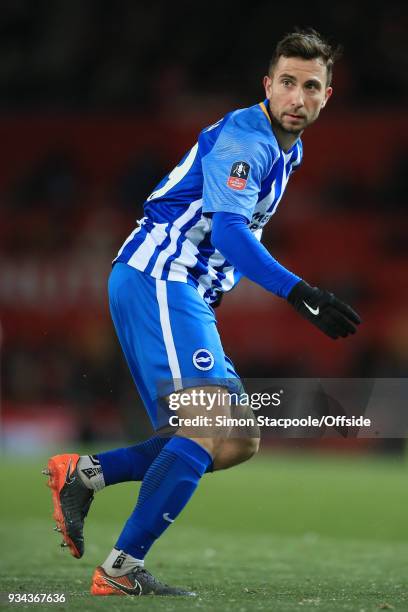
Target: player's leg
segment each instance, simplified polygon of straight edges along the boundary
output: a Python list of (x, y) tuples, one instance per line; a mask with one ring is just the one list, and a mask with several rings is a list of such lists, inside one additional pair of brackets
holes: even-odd
[[(171, 283), (173, 307), (167, 305), (167, 283), (159, 282), (128, 267), (117, 264), (111, 278), (111, 306), (116, 329), (131, 370), (154, 426), (160, 422), (160, 416), (157, 406), (157, 390), (148, 387), (148, 383), (161, 376), (173, 379), (177, 377), (174, 367), (179, 355), (189, 367), (181, 368), (190, 376), (197, 373), (191, 353), (186, 362), (182, 354), (188, 337), (194, 350), (200, 347), (214, 344), (215, 363), (219, 367), (209, 374), (225, 377), (225, 368), (220, 370), (223, 354), (219, 339), (214, 340), (215, 322), (210, 311), (192, 287), (177, 283)], [(139, 505), (135, 514), (137, 521), (129, 521), (121, 537), (102, 568), (97, 570), (93, 583), (93, 593), (115, 593), (130, 592), (129, 588), (118, 583), (128, 581), (129, 576), (145, 591), (167, 594), (181, 591), (169, 591), (141, 569), (145, 552), (162, 531), (164, 522), (169, 525), (170, 512), (162, 512), (156, 517), (158, 522), (148, 533), (144, 526), (150, 514), (146, 496), (160, 487), (158, 498), (176, 500), (173, 513), (177, 514), (189, 499), (203, 473), (212, 464), (212, 457), (203, 444), (182, 436), (172, 439), (159, 454), (147, 471)], [(184, 328), (177, 341), (177, 351), (173, 345), (173, 355), (169, 343), (173, 325), (180, 332), (180, 322)], [(181, 321), (169, 321), (171, 311), (181, 317)], [(194, 337), (197, 328), (201, 334), (198, 339)], [(163, 478), (163, 474), (171, 474), (172, 478)], [(186, 298), (182, 294), (186, 290), (190, 293)], [(207, 339), (204, 331), (211, 330)], [(73, 480), (68, 468), (69, 480)], [(115, 585), (111, 582), (113, 578), (117, 579)], [(154, 284), (154, 295), (152, 296), (152, 284)], [(171, 491), (166, 488), (171, 482)], [(110, 582), (105, 578), (110, 575)], [(124, 548), (120, 547), (123, 540)]]
[[(51, 489), (54, 509), (53, 517), (56, 523), (55, 529), (63, 535), (61, 546), (67, 546), (74, 557), (79, 558), (84, 554), (84, 541), (83, 532), (84, 522), (94, 497), (94, 492), (101, 490), (107, 483), (112, 484), (136, 475), (142, 479), (148, 468), (167, 441), (155, 437), (141, 448), (122, 452), (120, 448), (115, 454), (100, 457), (86, 455), (81, 457), (77, 454), (64, 454), (51, 457), (43, 473), (49, 476), (48, 485)], [(133, 308), (131, 300), (126, 301), (128, 291), (139, 297), (145, 291), (147, 299), (140, 301), (143, 305), (155, 297), (155, 280), (140, 274), (140, 284), (135, 286), (136, 271), (122, 264), (117, 264), (111, 274), (109, 286), (112, 317), (129, 365), (143, 400), (152, 405), (148, 389), (140, 372), (140, 364), (138, 360), (139, 347), (132, 345), (126, 336), (126, 324), (122, 325), (121, 317), (128, 317), (128, 326), (133, 325), (132, 333), (136, 339), (149, 334), (144, 322), (148, 320), (147, 313), (139, 313)], [(119, 290), (125, 287), (125, 293), (121, 311), (117, 303)], [(160, 344), (151, 346), (151, 351), (157, 351), (162, 348)], [(150, 414), (153, 424), (155, 416), (151, 410)], [(127, 289), (126, 284), (132, 287)]]
[(154, 436), (148, 440), (139, 444), (93, 455), (86, 455), (80, 456), (74, 453), (58, 455), (51, 457), (46, 468), (42, 472), (49, 477), (48, 484), (52, 491), (54, 510), (55, 530), (63, 534), (63, 541), (62, 546), (67, 546), (74, 557), (80, 558), (84, 552), (83, 525), (95, 493), (110, 485), (122, 482), (133, 481), (141, 481), (153, 461), (168, 441), (169, 437)]
[[(222, 445), (218, 453), (215, 455), (213, 463), (213, 471), (216, 471), (233, 467), (252, 458), (259, 450), (260, 439), (250, 437), (244, 439), (229, 437)], [(235, 435), (231, 432), (231, 436)]]
[[(147, 440), (138, 444), (127, 447), (119, 448), (104, 452), (98, 453), (96, 457), (100, 464), (105, 486), (108, 486), (123, 482), (134, 481), (142, 481), (147, 470), (169, 440), (169, 437), (153, 436)], [(92, 473), (90, 479), (92, 482)]]
[[(103, 487), (123, 482), (134, 481), (142, 481), (151, 464), (169, 440), (169, 436), (154, 436), (149, 439), (136, 445), (103, 452), (91, 457), (85, 456), (80, 458), (80, 473), (84, 484), (95, 491), (99, 490)], [(224, 469), (250, 458), (258, 449), (259, 445), (254, 438), (260, 433), (258, 429), (258, 433), (253, 431), (247, 438), (246, 442), (238, 440), (232, 440), (227, 443), (222, 457), (218, 458), (207, 470), (212, 472), (217, 469)], [(239, 378), (232, 362), (225, 354), (226, 378)], [(103, 484), (97, 477), (96, 471), (92, 469), (92, 464), (95, 460), (100, 462), (100, 471), (103, 477)], [(240, 432), (233, 430), (237, 438), (244, 438), (241, 427)], [(240, 415), (248, 417), (248, 413)]]
[[(225, 379), (226, 371), (223, 351), (216, 329), (214, 315), (193, 287), (186, 284), (155, 281), (155, 299), (149, 299), (143, 336), (130, 330), (135, 327), (135, 317), (127, 311), (129, 302), (118, 295), (114, 296), (115, 318), (121, 322), (116, 326), (121, 343), (138, 388), (143, 391), (139, 378), (143, 377), (142, 383), (147, 387), (147, 381), (153, 382), (159, 379), (166, 379), (174, 391), (175, 380), (197, 378), (213, 381), (214, 377)], [(177, 517), (193, 494), (202, 476), (212, 463), (213, 455), (219, 443), (211, 438), (192, 439), (182, 429), (176, 436), (172, 437), (149, 467), (143, 480), (135, 510), (129, 518), (115, 546), (103, 564), (95, 572), (92, 589), (93, 594), (105, 594), (117, 592), (118, 586), (112, 586), (112, 579), (131, 575), (136, 576), (143, 564), (145, 556), (153, 544)], [(149, 392), (142, 397), (154, 426), (168, 424), (169, 414), (168, 408), (162, 414), (157, 398), (167, 394), (151, 385)], [(211, 367), (203, 366), (193, 355), (203, 347), (211, 357)], [(143, 319), (143, 307), (138, 304), (139, 318)], [(146, 345), (138, 348), (138, 341), (142, 336)], [(129, 295), (139, 295), (131, 286)], [(151, 283), (151, 277), (145, 277), (144, 282)], [(122, 332), (127, 329), (127, 336)], [(133, 275), (135, 270), (127, 273)]]
[[(248, 460), (258, 452), (260, 443), (260, 430), (253, 411), (251, 407), (236, 404), (231, 407), (231, 416), (237, 418), (242, 418), (248, 423), (244, 426), (236, 426), (231, 428), (226, 439), (215, 455), (212, 468), (215, 471), (232, 467)], [(228, 379), (235, 379), (243, 393), (244, 389), (231, 359), (226, 355), (224, 355)]]
[(187, 591), (171, 588), (161, 584), (144, 570), (144, 558), (153, 544), (176, 519), (193, 494), (201, 477), (213, 459), (206, 448), (189, 439), (175, 436), (169, 440), (167, 444), (153, 462), (144, 477), (135, 509), (127, 521), (113, 549), (104, 562), (96, 570), (93, 577), (91, 591), (95, 595), (121, 594), (123, 590), (121, 580), (134, 585), (144, 593), (186, 595), (193, 594)]
[[(56, 530), (62, 533), (63, 539), (62, 546), (67, 546), (73, 556), (80, 558), (84, 552), (83, 524), (95, 493), (107, 485), (127, 480), (142, 479), (148, 468), (169, 439), (155, 436), (146, 442), (126, 449), (122, 449), (94, 456), (73, 454), (64, 454), (51, 457), (46, 468), (43, 472), (49, 476), (48, 484), (51, 488), (54, 508), (54, 518), (56, 522)], [(136, 338), (149, 336), (149, 330), (144, 323), (148, 318), (142, 314), (131, 310), (130, 301), (124, 313), (115, 307), (119, 289), (128, 283), (132, 283), (138, 272), (121, 264), (114, 267), (109, 284), (112, 316), (122, 345), (127, 343), (126, 334), (126, 325), (121, 325), (121, 316), (127, 316), (133, 326), (132, 332)], [(155, 280), (141, 274), (140, 286), (131, 285), (130, 293), (134, 292), (140, 303), (144, 305), (155, 296)], [(137, 349), (132, 354), (126, 345), (125, 354), (143, 400), (146, 401), (148, 390), (144, 382), (143, 376), (139, 376), (139, 364), (137, 360)], [(150, 350), (155, 351), (162, 348), (151, 343)], [(145, 290), (145, 299), (140, 299)], [(153, 425), (155, 416), (151, 413)]]
[[(112, 578), (125, 576), (142, 569), (144, 558), (153, 544), (177, 518), (195, 491), (201, 478), (219, 450), (229, 431), (229, 427), (218, 427), (214, 436), (211, 427), (201, 436), (196, 438), (197, 428), (181, 426), (151, 465), (143, 480), (136, 507), (127, 522), (113, 550), (103, 564), (96, 570), (93, 581), (92, 592), (97, 595), (112, 593)], [(206, 405), (197, 406), (191, 401), (190, 406), (185, 403), (178, 416), (182, 420), (206, 413)], [(183, 391), (184, 399), (197, 395), (214, 393), (214, 386), (200, 388)], [(213, 418), (219, 415), (230, 416), (229, 403), (224, 400), (220, 406), (213, 404), (212, 413)], [(218, 396), (227, 395), (227, 389), (217, 389)], [(110, 576), (110, 581), (105, 579)]]
[[(83, 482), (89, 487), (97, 491), (101, 488), (96, 470), (88, 464), (99, 460), (104, 486), (131, 481), (142, 481), (149, 467), (169, 440), (169, 437), (154, 436), (146, 441), (133, 446), (111, 450), (96, 455), (92, 457), (85, 456), (80, 458), (79, 469)], [(233, 427), (227, 438), (220, 442), (219, 436), (217, 436), (218, 447), (209, 449), (214, 457), (213, 463), (206, 471), (215, 471), (232, 467), (250, 459), (258, 452), (260, 443), (260, 431), (257, 425), (245, 429), (241, 427)], [(254, 418), (254, 412), (247, 406), (245, 410), (238, 415), (247, 419)], [(211, 435), (211, 440), (215, 440)]]
[[(134, 445), (102, 452), (92, 456), (87, 455), (80, 457), (78, 464), (78, 471), (83, 483), (89, 488), (96, 492), (107, 486), (130, 481), (142, 481), (149, 467), (169, 440), (169, 436), (162, 436), (156, 435), (141, 443)], [(228, 456), (233, 456), (233, 448), (238, 450), (238, 446), (235, 442), (230, 445), (231, 451), (227, 451)], [(210, 466), (208, 471), (213, 471), (213, 466)], [(240, 454), (247, 452), (243, 448)]]
[[(83, 524), (93, 500), (94, 493), (106, 486), (120, 482), (143, 480), (145, 473), (170, 439), (156, 436), (142, 443), (128, 448), (114, 450), (94, 456), (80, 456), (76, 454), (57, 455), (51, 458), (44, 473), (49, 476), (49, 485), (53, 492), (55, 529), (63, 535), (63, 545), (67, 545), (74, 557), (81, 558), (84, 552)], [(214, 459), (206, 468), (206, 472), (229, 468), (247, 460), (257, 452), (259, 445), (259, 438), (245, 438), (228, 439), (223, 441), (210, 438), (199, 442), (204, 443)]]
[[(154, 436), (149, 439), (136, 445), (112, 450), (92, 455), (64, 454), (51, 457), (46, 468), (42, 472), (49, 477), (48, 484), (53, 492), (55, 530), (61, 533), (64, 539), (62, 545), (67, 545), (72, 555), (78, 558), (82, 557), (84, 550), (83, 524), (96, 493), (105, 487), (123, 482), (136, 481), (142, 481), (148, 469), (164, 447), (169, 442), (169, 437)], [(214, 470), (212, 463), (207, 467), (206, 472)], [(230, 462), (230, 453), (227, 452), (226, 462)], [(221, 467), (227, 467), (223, 458)]]

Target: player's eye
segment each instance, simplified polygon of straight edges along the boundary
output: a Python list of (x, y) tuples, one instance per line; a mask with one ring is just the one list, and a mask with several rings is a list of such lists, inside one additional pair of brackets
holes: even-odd
[(291, 86), (290, 85), (293, 83), (288, 79), (284, 79), (283, 78), (282, 83), (285, 87)]

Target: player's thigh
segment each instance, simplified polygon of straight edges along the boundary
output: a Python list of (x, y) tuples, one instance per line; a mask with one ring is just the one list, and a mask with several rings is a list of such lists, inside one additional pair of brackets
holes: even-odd
[[(154, 420), (152, 396), (152, 386), (148, 377), (151, 371), (151, 361), (159, 361), (155, 366), (160, 367), (160, 356), (162, 351), (163, 341), (158, 332), (159, 310), (157, 303), (155, 279), (123, 263), (116, 263), (112, 270), (108, 284), (110, 312), (119, 341), (135, 383), (152, 420)], [(163, 369), (162, 375), (167, 377), (168, 369)]]
[(230, 416), (230, 412), (227, 386), (232, 377), (224, 352), (213, 309), (207, 305), (193, 286), (174, 283), (166, 283), (168, 309), (173, 339), (181, 378), (176, 382), (175, 390), (182, 389), (184, 397), (191, 397), (179, 411), (179, 416), (185, 419), (194, 419), (199, 425), (180, 428), (176, 434), (199, 439), (214, 449), (222, 439), (228, 436), (229, 428), (225, 421)]
[[(162, 294), (162, 304), (164, 316), (168, 313), (171, 330), (171, 340), (174, 344), (177, 362), (177, 368), (183, 381), (183, 386), (196, 387), (204, 386), (209, 382), (213, 384), (220, 383), (228, 377), (228, 369), (220, 336), (217, 327), (217, 323), (213, 309), (206, 303), (195, 288), (186, 283), (158, 281), (158, 286)], [(163, 296), (165, 292), (165, 300)]]
[(169, 412), (167, 404), (162, 399), (174, 391), (184, 388), (202, 387), (207, 384), (220, 385), (229, 374), (213, 311), (204, 301), (195, 288), (185, 283), (157, 280), (125, 264), (115, 264), (109, 283), (109, 293), (111, 313), (120, 342), (131, 372), (155, 429), (168, 425)]

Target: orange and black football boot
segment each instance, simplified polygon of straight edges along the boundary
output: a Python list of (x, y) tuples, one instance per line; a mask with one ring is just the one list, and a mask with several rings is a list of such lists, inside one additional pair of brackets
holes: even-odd
[(90, 591), (92, 595), (102, 596), (115, 595), (129, 595), (140, 596), (145, 595), (168, 596), (184, 596), (195, 597), (196, 593), (179, 588), (169, 586), (160, 582), (149, 572), (143, 568), (135, 568), (127, 574), (119, 577), (109, 576), (101, 566), (98, 566), (95, 571), (93, 577)]
[(76, 454), (55, 455), (49, 459), (47, 467), (43, 470), (43, 474), (49, 476), (47, 483), (51, 490), (54, 509), (53, 517), (56, 522), (55, 530), (61, 533), (63, 538), (61, 547), (68, 547), (72, 555), (77, 558), (81, 558), (84, 553), (84, 541), (83, 532), (84, 520), (87, 515), (95, 493), (84, 485), (78, 473), (77, 466), (80, 456)]

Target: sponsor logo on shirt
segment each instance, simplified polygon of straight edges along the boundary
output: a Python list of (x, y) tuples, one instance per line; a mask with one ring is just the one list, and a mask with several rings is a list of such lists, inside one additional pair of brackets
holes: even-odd
[(272, 216), (272, 213), (263, 213), (257, 212), (253, 214), (249, 228), (251, 230), (253, 230), (261, 228), (267, 223)]

